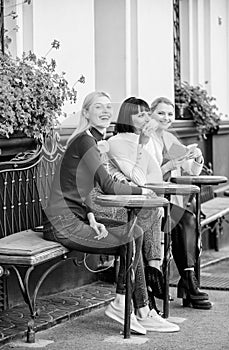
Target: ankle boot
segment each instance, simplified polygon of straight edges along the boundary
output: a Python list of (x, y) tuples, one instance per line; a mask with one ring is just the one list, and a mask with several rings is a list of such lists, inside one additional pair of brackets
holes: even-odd
[(163, 275), (161, 271), (154, 267), (148, 266), (146, 266), (145, 269), (145, 273), (146, 283), (151, 289), (154, 296), (160, 299), (163, 299), (164, 297), (165, 288), (164, 287), (164, 280)]
[(148, 293), (149, 302), (149, 306), (150, 310), (154, 309), (157, 313), (158, 314), (161, 316), (163, 316), (163, 312), (160, 311), (157, 307), (155, 298), (153, 292), (148, 289), (147, 291)]
[(212, 304), (208, 299), (208, 294), (200, 291), (199, 289), (197, 280), (195, 276), (195, 272), (190, 270), (186, 270), (188, 271), (184, 271), (184, 273), (178, 284), (178, 292), (177, 294), (178, 298), (183, 298), (183, 306), (186, 307), (192, 307), (196, 309), (199, 309), (208, 310), (212, 308)]
[(197, 278), (196, 280), (195, 272), (191, 270), (185, 270), (183, 273), (181, 278), (178, 283), (178, 295), (177, 293), (178, 298), (189, 299), (194, 300), (192, 301), (199, 300), (197, 301), (204, 300), (208, 300), (208, 294), (204, 292), (201, 292), (199, 288)]

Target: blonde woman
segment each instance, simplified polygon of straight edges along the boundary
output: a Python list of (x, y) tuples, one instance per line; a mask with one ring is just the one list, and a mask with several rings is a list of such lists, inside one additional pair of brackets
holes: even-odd
[[(94, 216), (90, 194), (97, 183), (106, 194), (150, 194), (150, 191), (135, 186), (131, 186), (113, 181), (103, 165), (101, 161), (97, 142), (103, 138), (104, 131), (110, 123), (113, 111), (109, 95), (104, 92), (92, 92), (84, 100), (81, 112), (79, 125), (69, 140), (64, 154), (55, 175), (49, 200), (49, 204), (45, 212), (47, 218), (44, 223), (44, 237), (49, 240), (58, 241), (68, 248), (90, 253), (105, 254), (112, 254), (120, 246), (120, 267), (116, 291), (116, 298), (106, 309), (105, 314), (123, 325), (124, 321), (125, 286), (125, 267), (124, 246), (127, 241), (125, 224), (109, 219), (104, 222)], [(170, 323), (150, 311), (148, 304), (148, 299), (144, 276), (141, 253), (142, 237), (142, 229), (136, 225), (133, 232), (136, 246), (134, 266), (136, 273), (136, 279), (133, 297), (136, 315), (132, 311), (131, 318), (131, 330), (144, 335), (147, 331), (174, 332), (179, 330), (178, 326)]]
[[(197, 250), (198, 242), (198, 238), (196, 234), (196, 224), (194, 214), (188, 210), (184, 208), (182, 196), (173, 196), (173, 204), (171, 207), (171, 215), (173, 223), (172, 238), (173, 256), (181, 277), (178, 286), (178, 297), (183, 298), (183, 305), (199, 309), (210, 309), (213, 305), (208, 299), (208, 294), (204, 292), (200, 291), (195, 274), (194, 268), (196, 264), (199, 253)], [(168, 99), (164, 97), (159, 97), (152, 102), (151, 107), (151, 112), (152, 124), (145, 127), (155, 131), (151, 132), (151, 139), (153, 143), (148, 143), (146, 146), (148, 152), (154, 152), (161, 167), (164, 179), (169, 180), (170, 176), (176, 176), (185, 173), (192, 175), (196, 175), (200, 174), (204, 162), (201, 150), (195, 145), (187, 150), (187, 153), (181, 156), (179, 154), (171, 159), (171, 150), (175, 149), (177, 153), (183, 146), (176, 136), (168, 130), (175, 120), (174, 107), (173, 103)]]

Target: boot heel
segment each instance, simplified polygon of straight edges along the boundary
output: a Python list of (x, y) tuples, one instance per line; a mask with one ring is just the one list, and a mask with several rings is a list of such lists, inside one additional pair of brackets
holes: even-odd
[(187, 297), (187, 291), (185, 287), (180, 283), (178, 283), (177, 290), (177, 297), (182, 299), (182, 298), (186, 299)]
[(148, 290), (149, 306), (150, 310), (154, 309), (158, 314), (162, 316), (163, 314), (157, 307), (155, 298), (153, 293)]
[(191, 302), (190, 298), (183, 298), (183, 299), (182, 303), (183, 307), (190, 307), (191, 306)]

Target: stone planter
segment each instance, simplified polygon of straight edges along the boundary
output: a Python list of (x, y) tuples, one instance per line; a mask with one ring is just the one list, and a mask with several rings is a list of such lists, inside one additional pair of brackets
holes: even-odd
[(192, 116), (189, 110), (187, 103), (176, 103), (175, 106), (175, 111), (176, 119), (179, 120), (188, 120), (192, 119)]

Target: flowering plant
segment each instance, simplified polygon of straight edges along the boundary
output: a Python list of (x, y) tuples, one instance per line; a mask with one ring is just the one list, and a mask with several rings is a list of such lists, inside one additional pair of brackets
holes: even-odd
[(74, 87), (70, 88), (67, 81), (64, 76), (64, 73), (60, 74), (56, 73), (56, 65), (55, 60), (51, 59), (50, 64), (45, 57), (38, 59), (36, 55), (30, 52), (28, 55), (23, 54), (22, 59), (16, 58), (15, 60), (6, 54), (4, 55), (0, 53), (0, 134), (6, 137), (8, 137), (16, 131), (20, 131), (29, 137), (41, 140), (52, 131), (55, 126), (58, 125), (58, 116), (63, 115), (62, 108), (66, 100), (72, 103), (76, 103), (77, 93)]
[(200, 137), (206, 138), (206, 134), (211, 133), (216, 133), (219, 128), (221, 114), (218, 112), (218, 108), (215, 103), (215, 98), (208, 95), (206, 90), (199, 86), (193, 86), (186, 82), (180, 83), (182, 84), (176, 83), (175, 86), (175, 105), (179, 110), (180, 118), (188, 119), (192, 119), (195, 124)]

